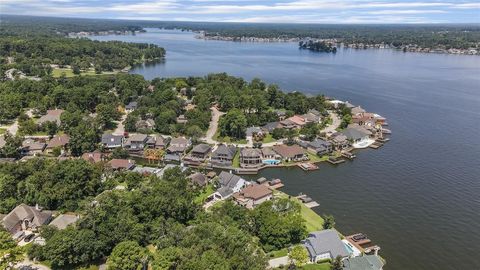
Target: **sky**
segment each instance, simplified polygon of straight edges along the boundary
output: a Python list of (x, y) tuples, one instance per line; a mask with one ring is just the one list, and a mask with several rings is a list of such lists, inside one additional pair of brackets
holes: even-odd
[(66, 17), (120, 19), (148, 20), (169, 21), (202, 21), (225, 22), (263, 22), (286, 23), (391, 23), (480, 23), (480, 0), (423, 0), (418, 1), (412, 0), (301, 0), (263, 0), (259, 1), (245, 0), (105, 0), (101, 1), (95, 0), (0, 0), (0, 14), (9, 14)]

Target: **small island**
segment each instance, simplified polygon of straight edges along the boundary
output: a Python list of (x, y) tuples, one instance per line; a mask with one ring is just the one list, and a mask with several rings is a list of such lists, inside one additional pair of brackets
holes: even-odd
[(302, 49), (306, 49), (317, 52), (335, 53), (337, 52), (337, 48), (331, 43), (329, 43), (323, 40), (314, 40), (308, 39), (310, 40), (303, 40), (299, 42), (299, 48)]

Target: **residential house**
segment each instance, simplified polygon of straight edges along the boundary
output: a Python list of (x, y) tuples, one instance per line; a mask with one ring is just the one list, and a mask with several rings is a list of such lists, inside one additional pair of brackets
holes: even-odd
[(38, 119), (37, 124), (41, 125), (47, 122), (53, 122), (57, 124), (57, 126), (60, 126), (61, 122), (61, 118), (60, 120), (61, 114), (65, 111), (60, 109), (56, 109), (54, 110), (47, 110), (47, 114), (42, 116)]
[(60, 214), (48, 225), (53, 226), (60, 230), (66, 229), (69, 225), (76, 223), (79, 219), (80, 218), (79, 215), (73, 214)]
[(134, 134), (127, 138), (127, 139), (124, 145), (125, 148), (131, 151), (143, 151), (146, 146), (147, 146), (147, 142), (148, 136), (145, 134)]
[(345, 245), (341, 240), (336, 230), (330, 229), (319, 231), (310, 233), (306, 239), (301, 242), (307, 250), (309, 255), (310, 261), (314, 263), (318, 261), (329, 259), (334, 259), (338, 256), (344, 258), (350, 255)]
[(135, 166), (135, 162), (134, 160), (120, 159), (113, 159), (108, 162), (108, 163), (113, 170), (130, 170), (134, 168)]
[(100, 152), (94, 151), (96, 152), (88, 152), (83, 154), (81, 158), (85, 160), (86, 161), (93, 163), (97, 163), (103, 161), (104, 159), (104, 154)]
[(32, 156), (36, 156), (42, 154), (42, 153), (46, 147), (46, 143), (34, 140), (35, 139), (27, 138), (22, 143), (22, 155)]
[(376, 255), (362, 255), (364, 256), (360, 256), (351, 258), (346, 258), (343, 262), (343, 270), (382, 270), (384, 265), (384, 264), (380, 257)]
[(275, 145), (277, 146), (273, 146), (273, 150), (282, 158), (282, 160), (289, 162), (290, 161), (303, 161), (308, 159), (308, 157), (305, 150), (301, 147), (297, 145), (290, 145), (292, 146), (286, 145)]
[(295, 115), (286, 119), (292, 122), (293, 122), (296, 127), (296, 128), (300, 128), (307, 124), (306, 120), (301, 116), (297, 115)]
[(264, 147), (260, 150), (262, 150), (262, 155), (264, 160), (269, 160), (276, 159), (277, 157), (277, 153), (270, 147)]
[(255, 126), (253, 126), (246, 129), (246, 137), (247, 141), (252, 141), (254, 137), (256, 137), (263, 138), (266, 134), (266, 133), (262, 128)]
[(207, 144), (199, 144), (195, 146), (194, 146), (190, 154), (191, 157), (197, 159), (205, 160), (208, 156), (211, 150), (211, 146)]
[(176, 118), (176, 122), (179, 124), (184, 124), (188, 122), (188, 120), (185, 115), (181, 115)]
[(208, 184), (208, 180), (206, 176), (204, 174), (198, 172), (194, 173), (187, 177), (192, 181), (192, 183), (201, 187), (203, 187), (207, 185)]
[(343, 134), (347, 137), (348, 140), (354, 143), (357, 143), (368, 140), (372, 132), (356, 124), (350, 124), (347, 128), (340, 132)]
[(226, 167), (231, 166), (232, 166), (235, 155), (237, 150), (235, 146), (231, 145), (220, 144), (213, 152), (211, 158), (211, 162), (213, 165)]
[(352, 115), (356, 115), (361, 114), (367, 112), (364, 109), (359, 106), (357, 106), (352, 108), (351, 109), (351, 113)]
[(172, 139), (168, 148), (167, 149), (167, 154), (166, 154), (164, 159), (167, 161), (175, 161), (180, 162), (182, 156), (185, 152), (191, 145), (191, 140), (183, 137), (178, 137)]
[(234, 200), (240, 205), (245, 207), (249, 209), (252, 209), (258, 205), (266, 201), (271, 200), (273, 193), (271, 189), (264, 185), (255, 184), (249, 185), (233, 195)]
[(131, 113), (132, 112), (137, 108), (138, 104), (136, 101), (133, 101), (131, 102), (125, 106), (125, 110), (127, 113)]
[(148, 148), (155, 149), (165, 149), (166, 145), (166, 141), (164, 137), (160, 135), (149, 135), (146, 143)]
[(275, 112), (280, 121), (281, 121), (285, 120), (286, 116), (286, 112), (283, 110), (276, 110)]
[(63, 134), (61, 135), (55, 135), (48, 143), (45, 149), (46, 153), (52, 153), (55, 148), (59, 148), (63, 151), (62, 152), (66, 151), (70, 138), (67, 134)]
[(318, 138), (310, 142), (308, 142), (307, 146), (307, 150), (319, 156), (327, 155), (333, 151), (333, 144), (327, 141)]
[(307, 113), (302, 115), (301, 118), (303, 118), (305, 123), (320, 123), (322, 119), (322, 117), (321, 113), (316, 110), (309, 110)]
[(10, 233), (17, 239), (24, 235), (24, 231), (36, 231), (40, 226), (45, 225), (49, 223), (52, 217), (51, 211), (47, 211), (43, 210), (37, 205), (35, 207), (29, 206), (25, 204), (20, 204), (13, 209), (10, 213), (3, 217), (2, 222), (5, 229)]
[(294, 123), (296, 122), (294, 122), (289, 119), (285, 119), (281, 121), (280, 122), (280, 127), (286, 129), (294, 129), (299, 127)]
[(330, 136), (330, 140), (331, 140), (333, 144), (335, 149), (340, 150), (344, 149), (349, 147), (350, 143), (347, 138), (343, 133), (337, 132)]
[(222, 171), (219, 176), (219, 180), (220, 188), (215, 192), (214, 197), (221, 199), (225, 199), (229, 197), (234, 193), (238, 192), (244, 187), (247, 185), (247, 182), (242, 178), (236, 175), (223, 171)]
[(146, 176), (156, 174), (160, 171), (160, 169), (151, 167), (139, 166), (135, 166), (132, 171), (133, 172)]
[(124, 136), (120, 135), (115, 135), (108, 133), (104, 133), (103, 135), (102, 133), (101, 143), (105, 149), (109, 150), (117, 148), (124, 146), (123, 145)]
[(272, 133), (274, 129), (279, 128), (280, 128), (283, 126), (279, 123), (281, 122), (276, 121), (278, 122), (270, 122), (266, 124), (262, 127), (263, 130), (269, 133)]
[(243, 167), (257, 167), (262, 165), (262, 160), (263, 156), (262, 154), (262, 150), (257, 148), (242, 148), (240, 151), (240, 166)]
[(141, 119), (139, 120), (135, 123), (135, 127), (137, 131), (140, 130), (153, 130), (155, 127), (155, 122), (153, 119), (149, 118), (145, 120)]

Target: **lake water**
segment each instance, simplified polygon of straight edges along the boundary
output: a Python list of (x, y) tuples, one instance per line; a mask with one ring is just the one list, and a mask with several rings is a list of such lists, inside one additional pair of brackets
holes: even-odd
[(325, 54), (299, 50), (295, 43), (244, 43), (197, 40), (192, 33), (150, 29), (147, 33), (130, 36), (100, 36), (93, 39), (155, 43), (167, 49), (165, 62), (135, 67), (131, 72), (144, 75), (147, 79), (169, 76), (201, 76), (213, 72), (224, 72), (249, 79), (257, 77), (280, 86), (287, 91), (295, 90), (314, 94), (321, 93), (356, 104), (387, 117), (393, 134), (389, 143), (377, 150), (369, 149), (358, 152), (356, 160), (336, 166), (321, 164), (319, 170), (307, 173), (297, 168), (264, 170), (262, 176), (281, 178), (286, 185), (284, 191), (293, 195), (304, 192), (320, 203), (317, 212), (335, 215), (338, 230), (345, 234), (363, 232), (382, 248), (380, 254), (388, 260), (385, 269), (397, 270), (420, 269), (480, 269), (480, 56), (405, 53), (391, 50), (361, 50), (341, 49), (337, 54)]

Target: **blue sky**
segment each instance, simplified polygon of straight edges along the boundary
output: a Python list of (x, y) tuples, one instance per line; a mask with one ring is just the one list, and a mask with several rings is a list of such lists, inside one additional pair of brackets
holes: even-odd
[(322, 0), (265, 0), (261, 1), (239, 0), (123, 0), (100, 1), (94, 0), (0, 0), (0, 14), (13, 14), (47, 16), (95, 18), (152, 20), (201, 21), (242, 22), (319, 23), (480, 23), (480, 2), (476, 0), (421, 0), (417, 1), (411, 0)]

